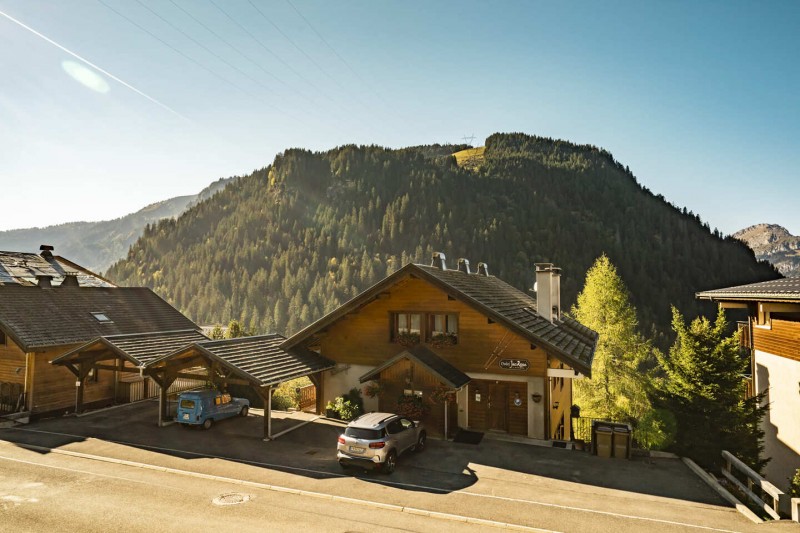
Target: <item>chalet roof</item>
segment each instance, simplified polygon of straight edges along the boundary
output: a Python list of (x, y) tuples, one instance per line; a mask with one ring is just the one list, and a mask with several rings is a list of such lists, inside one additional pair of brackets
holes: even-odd
[(56, 287), (62, 283), (66, 274), (73, 273), (77, 275), (78, 284), (82, 287), (115, 287), (112, 282), (93, 272), (69, 260), (59, 256), (46, 257), (33, 253), (0, 251), (0, 285), (18, 285), (33, 286), (37, 285), (37, 275), (52, 276), (51, 284)]
[(49, 289), (16, 285), (0, 286), (0, 329), (8, 335), (25, 351), (40, 351), (49, 347), (85, 343), (96, 338), (125, 334), (161, 331), (196, 330), (200, 328), (148, 288), (60, 287)]
[(443, 270), (434, 266), (409, 264), (288, 339), (285, 345), (294, 347), (342, 317), (352, 310), (368, 303), (405, 276), (415, 276), (427, 281), (533, 343), (542, 347), (575, 369), (589, 377), (591, 373), (591, 367), (598, 336), (596, 332), (567, 317), (552, 323), (536, 313), (536, 299), (494, 276), (475, 273), (468, 274), (458, 270)]
[(717, 300), (766, 301), (800, 302), (800, 277), (789, 277), (779, 279), (732, 287), (705, 291), (696, 293), (696, 297), (702, 299)]
[(97, 338), (56, 358), (51, 362), (55, 364), (61, 364), (79, 359), (81, 352), (103, 348), (107, 348), (120, 357), (131, 362), (134, 366), (141, 366), (170, 354), (194, 342), (202, 342), (210, 339), (197, 330), (182, 330), (177, 331), (142, 333), (106, 336)]
[(222, 364), (241, 377), (259, 386), (270, 386), (335, 367), (335, 363), (310, 350), (300, 347), (286, 351), (281, 346), (287, 339), (279, 334), (266, 335), (231, 339), (198, 341), (157, 359), (152, 360), (145, 364), (145, 368), (155, 367), (171, 359), (180, 358), (188, 354), (197, 353)]
[(377, 379), (382, 371), (392, 366), (402, 359), (409, 359), (423, 366), (440, 379), (444, 383), (454, 389), (459, 389), (468, 383), (471, 378), (446, 361), (430, 350), (422, 346), (415, 346), (401, 352), (381, 365), (368, 372), (359, 378), (361, 383), (375, 379)]

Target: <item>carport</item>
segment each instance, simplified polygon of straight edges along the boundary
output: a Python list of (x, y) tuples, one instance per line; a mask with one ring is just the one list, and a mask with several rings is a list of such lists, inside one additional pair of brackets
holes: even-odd
[[(279, 347), (286, 339), (279, 334), (222, 340), (194, 342), (176, 351), (146, 363), (143, 368), (146, 375), (159, 376), (163, 392), (177, 377), (191, 377), (186, 374), (186, 369), (204, 367), (214, 378), (215, 383), (249, 385), (265, 402), (264, 426), (264, 440), (273, 439), (271, 427), (271, 397), (274, 388), (283, 382), (307, 376), (317, 388), (317, 413), (321, 410), (321, 372), (333, 368), (335, 363), (305, 348), (286, 351)], [(161, 402), (159, 408), (159, 420), (166, 418), (166, 402)]]
[(216, 386), (234, 384), (250, 386), (265, 401), (264, 432), (265, 441), (271, 439), (271, 397), (274, 387), (286, 381), (307, 376), (317, 388), (317, 412), (321, 411), (322, 391), (321, 372), (336, 366), (333, 362), (305, 348), (299, 348), (286, 351), (279, 347), (286, 339), (278, 334), (221, 340), (212, 340), (196, 330), (177, 331), (100, 337), (52, 360), (51, 364), (66, 366), (76, 377), (76, 413), (83, 412), (83, 395), (86, 379), (100, 370), (134, 373), (152, 378), (160, 388), (158, 425), (164, 426), (168, 418), (167, 391), (176, 379), (183, 378), (211, 382)]

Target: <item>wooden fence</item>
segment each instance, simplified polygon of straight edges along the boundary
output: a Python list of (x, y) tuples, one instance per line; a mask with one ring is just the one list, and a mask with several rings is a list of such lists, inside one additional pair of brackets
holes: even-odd
[[(159, 386), (150, 377), (141, 380), (125, 382), (120, 382), (120, 403), (128, 403), (158, 397), (159, 393)], [(181, 378), (175, 380), (168, 390), (168, 395), (175, 394), (187, 390), (204, 386), (206, 382), (201, 380)]]
[(23, 384), (0, 382), (0, 414), (8, 414), (18, 412), (25, 407), (25, 396)]
[[(721, 456), (727, 461), (722, 470), (722, 475), (739, 489), (755, 504), (775, 520), (780, 520), (780, 506), (785, 499), (788, 504), (788, 495), (763, 478), (740, 460), (724, 449)], [(744, 484), (739, 478), (744, 477)], [(769, 499), (769, 503), (763, 501)]]
[(312, 384), (299, 388), (298, 401), (298, 409), (302, 411), (310, 409), (316, 410), (316, 387)]

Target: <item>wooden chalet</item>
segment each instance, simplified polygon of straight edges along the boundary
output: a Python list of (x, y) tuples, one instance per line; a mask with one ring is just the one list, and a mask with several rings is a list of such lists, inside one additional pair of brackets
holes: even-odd
[(481, 262), (473, 273), (467, 260), (459, 259), (457, 269), (447, 269), (444, 254), (436, 253), (431, 266), (409, 264), (288, 339), (282, 346), (287, 349), (308, 348), (335, 362), (336, 366), (322, 374), (321, 395), (326, 402), (366, 383), (379, 394), (374, 398), (365, 397), (366, 410), (393, 411), (410, 396), (427, 406), (424, 419), (433, 433), (450, 434), (458, 427), (481, 431), (494, 431), (540, 439), (568, 439), (570, 435), (570, 409), (572, 402), (572, 379), (589, 375), (598, 334), (562, 314), (560, 299), (560, 270), (549, 264), (536, 264), (537, 299), (489, 274), (487, 265)]
[(764, 471), (767, 478), (774, 484), (784, 490), (788, 490), (789, 480), (800, 466), (800, 426), (798, 415), (800, 410), (800, 309), (800, 277), (791, 277), (746, 285), (706, 291), (697, 293), (698, 298), (719, 302), (724, 308), (748, 310), (748, 321), (739, 324), (740, 345), (749, 352), (751, 363), (751, 375), (747, 377), (751, 394), (767, 393), (766, 400), (771, 407), (761, 424), (765, 434), (765, 456), (771, 459)]

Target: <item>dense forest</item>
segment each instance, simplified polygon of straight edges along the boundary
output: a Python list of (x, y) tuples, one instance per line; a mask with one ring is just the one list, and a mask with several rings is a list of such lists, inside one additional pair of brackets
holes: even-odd
[(777, 278), (779, 274), (742, 243), (712, 230), (697, 215), (672, 205), (639, 184), (631, 172), (605, 149), (516, 133), (489, 136), (482, 159), (460, 167), (451, 154), (466, 147), (436, 145), (395, 150), (374, 146), (343, 146), (320, 154), (295, 148), (277, 156), (272, 165), (241, 178), (176, 219), (149, 226), (124, 259), (113, 265), (106, 275), (122, 285), (148, 285), (200, 324), (214, 324), (236, 319), (252, 332), (294, 333), (408, 262), (429, 262), (433, 251), (444, 251), (453, 267), (458, 256), (488, 263), (491, 273), (524, 290), (533, 286), (535, 262), (551, 262), (563, 268), (562, 301), (565, 310), (575, 301), (588, 268), (603, 252), (613, 261), (631, 292), (644, 329), (666, 345), (671, 319), (671, 303), (688, 316), (715, 314), (712, 306), (695, 300), (695, 291)]

